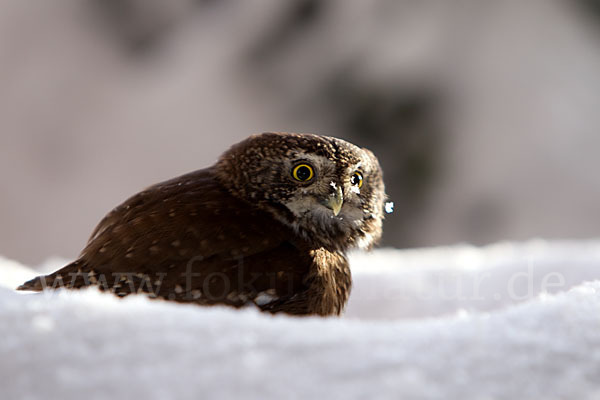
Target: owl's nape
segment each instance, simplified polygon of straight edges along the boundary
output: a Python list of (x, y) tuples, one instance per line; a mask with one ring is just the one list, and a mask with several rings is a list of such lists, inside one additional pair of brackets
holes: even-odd
[(21, 286), (20, 290), (39, 290), (58, 287), (79, 288), (93, 285), (122, 296), (140, 292), (162, 299), (205, 305), (222, 304), (239, 307), (252, 304), (264, 311), (301, 315), (314, 314), (321, 315), (340, 314), (347, 300), (351, 285), (350, 271), (344, 252), (353, 246), (370, 247), (380, 238), (385, 196), (381, 170), (373, 153), (339, 139), (307, 134), (267, 133), (252, 136), (225, 152), (215, 166), (157, 184), (135, 195), (109, 213), (100, 223), (77, 260), (52, 274), (34, 279)]

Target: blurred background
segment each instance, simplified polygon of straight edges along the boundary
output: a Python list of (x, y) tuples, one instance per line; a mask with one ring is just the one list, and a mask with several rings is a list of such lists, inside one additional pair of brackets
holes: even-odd
[(326, 0), (57, 0), (50, 2), (0, 1), (0, 254), (32, 265), (51, 256), (76, 257), (100, 217), (130, 195), (155, 182), (210, 165), (230, 145), (253, 133), (268, 131), (312, 132), (345, 138), (373, 150), (383, 165), (388, 192), (397, 209), (386, 221), (384, 245), (402, 248), (466, 242), (481, 244), (505, 239), (597, 237), (600, 211), (600, 156), (600, 0)]

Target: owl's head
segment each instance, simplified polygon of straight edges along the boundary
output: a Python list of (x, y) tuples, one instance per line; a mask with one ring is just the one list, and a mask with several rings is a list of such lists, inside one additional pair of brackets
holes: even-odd
[(385, 196), (382, 172), (377, 159), (369, 150), (361, 148), (340, 139), (309, 134), (264, 133), (252, 136), (234, 146), (222, 156), (217, 166), (217, 175), (225, 186), (237, 197), (273, 214), (276, 218), (293, 229), (305, 239), (314, 244), (338, 250), (354, 247), (369, 248), (381, 238)]

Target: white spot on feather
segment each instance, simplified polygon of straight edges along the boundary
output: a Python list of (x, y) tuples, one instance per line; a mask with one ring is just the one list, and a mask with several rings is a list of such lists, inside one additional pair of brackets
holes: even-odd
[(259, 306), (262, 306), (267, 304), (278, 299), (278, 297), (273, 294), (266, 291), (262, 291), (264, 292), (259, 292), (255, 298), (254, 299), (254, 303)]

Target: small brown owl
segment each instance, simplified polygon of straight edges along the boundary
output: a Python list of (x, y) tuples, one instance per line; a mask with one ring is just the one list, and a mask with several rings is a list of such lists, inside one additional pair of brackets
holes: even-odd
[(345, 252), (352, 247), (369, 248), (381, 237), (385, 197), (381, 168), (372, 152), (339, 139), (309, 134), (265, 133), (249, 137), (223, 154), (215, 165), (154, 185), (135, 195), (113, 210), (100, 222), (77, 260), (50, 275), (37, 277), (17, 289), (38, 291), (48, 288), (78, 288), (93, 285), (122, 297), (132, 293), (145, 293), (151, 297), (205, 305), (224, 304), (236, 307), (254, 304), (264, 311), (302, 315), (311, 314), (323, 315), (340, 314), (348, 298), (351, 286), (351, 275)]

